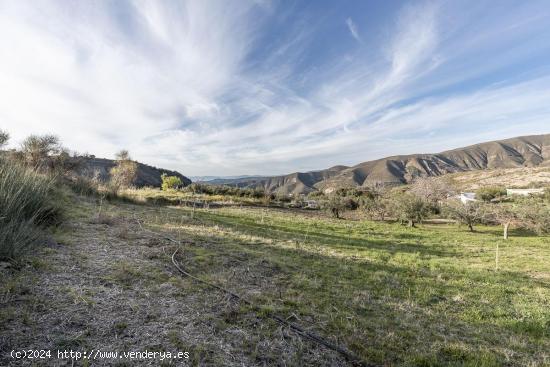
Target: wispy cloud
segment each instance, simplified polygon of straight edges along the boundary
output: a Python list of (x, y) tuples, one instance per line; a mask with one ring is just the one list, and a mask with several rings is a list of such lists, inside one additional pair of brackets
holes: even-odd
[(357, 26), (350, 17), (346, 19), (346, 24), (352, 37), (361, 43), (361, 39), (359, 35)]
[[(311, 21), (317, 17), (296, 11), (280, 12), (276, 3), (264, 2), (183, 1), (179, 2), (101, 2), (97, 3), (21, 2), (0, 3), (0, 128), (8, 129), (17, 141), (30, 133), (56, 132), (70, 148), (110, 157), (120, 148), (128, 148), (137, 159), (192, 175), (217, 174), (272, 174), (322, 168), (338, 164), (351, 164), (386, 155), (441, 149), (493, 138), (548, 131), (550, 87), (550, 66), (541, 61), (550, 51), (550, 30), (545, 26), (550, 15), (543, 3), (529, 2), (513, 10), (503, 8), (482, 19), (475, 13), (486, 14), (483, 5), (458, 7), (451, 3), (419, 3), (398, 9), (377, 28), (361, 23), (361, 34), (352, 18), (345, 20), (350, 33), (363, 47), (351, 47), (345, 42), (326, 42), (336, 27), (342, 29), (341, 15), (331, 29), (325, 20)], [(516, 25), (510, 29), (501, 27), (504, 23)]]

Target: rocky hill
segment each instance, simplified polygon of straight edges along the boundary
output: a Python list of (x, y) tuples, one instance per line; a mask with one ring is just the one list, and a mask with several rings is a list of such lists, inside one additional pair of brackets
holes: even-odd
[[(138, 166), (137, 177), (135, 183), (136, 187), (143, 187), (147, 186), (154, 187), (161, 187), (161, 175), (165, 173), (170, 176), (176, 176), (180, 178), (185, 185), (189, 185), (192, 181), (178, 172), (154, 167), (138, 162)], [(90, 157), (83, 159), (84, 161), (79, 171), (79, 173), (88, 177), (98, 176), (100, 180), (107, 181), (110, 177), (110, 169), (115, 166), (116, 162), (113, 160), (101, 158)]]
[(527, 136), (478, 144), (459, 149), (455, 149), (434, 154), (418, 154), (395, 156), (361, 163), (352, 167), (337, 166), (324, 170), (303, 173), (299, 172), (283, 176), (236, 180), (230, 184), (242, 187), (264, 188), (272, 192), (279, 192), (287, 194), (305, 194), (312, 191), (329, 189), (339, 187), (359, 187), (377, 183), (384, 184), (405, 184), (420, 176), (440, 176), (444, 174), (477, 170), (529, 167), (550, 167), (550, 134)]

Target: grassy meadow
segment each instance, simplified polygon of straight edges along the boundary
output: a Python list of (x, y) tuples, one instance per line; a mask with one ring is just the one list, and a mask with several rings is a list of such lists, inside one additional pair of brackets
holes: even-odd
[[(69, 194), (66, 223), (51, 231), (56, 244), (37, 250), (28, 265), (16, 271), (2, 273), (0, 331), (14, 343), (26, 342), (30, 347), (117, 348), (167, 349), (171, 347), (190, 352), (192, 366), (349, 365), (336, 354), (303, 339), (264, 316), (277, 315), (352, 351), (370, 366), (550, 366), (550, 238), (514, 229), (509, 240), (503, 241), (500, 227), (476, 227), (475, 234), (453, 224), (425, 224), (411, 229), (396, 223), (375, 222), (362, 219), (333, 219), (326, 212), (256, 206), (198, 207), (153, 205), (143, 200), (155, 190), (141, 191), (138, 203), (105, 200)], [(169, 258), (178, 245), (163, 239), (163, 234), (180, 240), (182, 245), (176, 259), (190, 274), (228, 289), (252, 301), (256, 307), (230, 300), (224, 295), (176, 273)], [(138, 220), (147, 229), (160, 235), (154, 240), (138, 226)], [(58, 314), (72, 315), (60, 323)], [(151, 334), (158, 343), (151, 345)]]
[[(295, 211), (261, 208), (191, 209), (187, 207), (171, 207), (142, 213), (143, 221), (156, 231), (174, 231), (181, 238), (191, 240), (181, 261), (191, 273), (253, 297), (254, 301), (271, 312), (298, 320), (325, 336), (344, 345), (368, 362), (380, 365), (407, 365), (424, 366), (457, 365), (463, 366), (546, 365), (550, 363), (550, 239), (517, 230), (508, 241), (502, 240), (500, 227), (477, 227), (475, 234), (454, 225), (426, 225), (410, 229), (397, 224), (359, 220), (351, 221), (332, 219), (320, 212)], [(251, 292), (247, 283), (231, 284), (231, 259), (238, 261), (263, 261), (273, 272), (260, 292)]]

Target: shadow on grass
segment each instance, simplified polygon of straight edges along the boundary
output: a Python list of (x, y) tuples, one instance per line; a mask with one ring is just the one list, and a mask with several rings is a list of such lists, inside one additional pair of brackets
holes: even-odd
[[(309, 231), (257, 223), (254, 218), (239, 221), (229, 216), (197, 212), (197, 225), (213, 231), (202, 236), (191, 230), (180, 230), (180, 235), (193, 239), (185, 251), (198, 253), (196, 260), (187, 263), (189, 272), (207, 279), (224, 279), (224, 286), (244, 294), (253, 294), (258, 303), (267, 303), (286, 316), (298, 315), (302, 323), (326, 337), (344, 344), (370, 362), (382, 365), (425, 365), (429, 366), (462, 365), (490, 366), (538, 364), (550, 346), (550, 315), (534, 288), (548, 289), (548, 282), (536, 280), (521, 272), (497, 272), (460, 265), (465, 256), (435, 246), (432, 241), (429, 245), (380, 239), (350, 239), (342, 234), (313, 233)], [(340, 258), (317, 252), (313, 249), (281, 247), (276, 240), (298, 240), (305, 235), (327, 248), (362, 249), (380, 249), (390, 253), (417, 253), (432, 255), (428, 261), (415, 257), (386, 261), (382, 258), (369, 262), (348, 258)], [(250, 274), (248, 278), (236, 280), (223, 276), (228, 272)], [(457, 264), (444, 260), (434, 267), (432, 262), (444, 257), (457, 257)], [(240, 234), (248, 234), (272, 240), (266, 242), (243, 238)], [(219, 225), (232, 229), (231, 234), (215, 235)], [(173, 208), (171, 220), (178, 224), (181, 212)], [(425, 236), (412, 233), (402, 238), (422, 240)], [(497, 229), (482, 228), (483, 234), (497, 233)], [(378, 237), (389, 234), (372, 230)], [(505, 357), (502, 350), (514, 351)], [(228, 263), (228, 258), (242, 259)], [(202, 245), (194, 246), (193, 241)]]
[[(547, 329), (550, 320), (522, 318), (512, 301), (524, 284), (541, 285), (523, 274), (511, 272), (498, 273), (457, 268), (432, 271), (425, 264), (397, 265), (377, 262), (366, 264), (332, 257), (298, 248), (292, 249), (222, 236), (213, 236), (214, 244), (208, 250), (214, 259), (207, 267), (197, 264), (189, 270), (214, 280), (225, 263), (224, 258), (231, 254), (247, 253), (248, 262), (241, 265), (248, 267), (251, 262), (276, 264), (285, 277), (270, 276), (271, 286), (294, 296), (287, 300), (269, 290), (261, 290), (260, 300), (278, 299), (276, 310), (289, 317), (295, 314), (301, 317), (309, 315), (325, 326), (317, 331), (326, 337), (342, 342), (369, 362), (378, 364), (499, 366), (507, 362), (501, 350), (514, 350), (512, 365), (520, 365), (541, 357), (549, 343), (543, 341), (550, 336)], [(246, 293), (247, 283), (230, 284), (230, 286)], [(512, 339), (521, 340), (522, 347), (507, 342)], [(261, 277), (262, 267), (251, 270)], [(201, 246), (201, 257), (206, 256)], [(318, 329), (314, 324), (306, 326)], [(491, 302), (482, 302), (486, 298)]]

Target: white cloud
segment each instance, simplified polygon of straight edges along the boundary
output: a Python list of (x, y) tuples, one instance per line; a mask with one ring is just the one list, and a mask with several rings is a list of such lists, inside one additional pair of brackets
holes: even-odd
[(361, 43), (361, 39), (359, 35), (357, 26), (356, 25), (350, 17), (346, 19), (346, 24), (353, 38), (357, 40), (357, 41)]
[[(16, 141), (31, 133), (58, 133), (68, 147), (102, 156), (112, 156), (119, 148), (128, 148), (137, 159), (192, 175), (217, 174), (278, 174), (300, 169), (323, 168), (337, 164), (351, 164), (390, 154), (443, 149), (449, 145), (526, 133), (544, 132), (550, 113), (548, 106), (550, 80), (544, 73), (483, 88), (457, 89), (433, 96), (433, 92), (477, 75), (467, 62), (499, 38), (498, 32), (472, 42), (459, 36), (466, 21), (454, 12), (451, 22), (444, 22), (451, 10), (431, 2), (405, 6), (377, 43), (351, 51), (353, 57), (330, 59), (305, 68), (302, 63), (320, 25), (303, 21), (265, 46), (261, 33), (265, 18), (277, 13), (272, 3), (207, 1), (106, 3), (98, 2), (67, 4), (29, 1), (0, 3), (0, 127), (10, 131)], [(356, 24), (349, 18), (345, 21), (352, 36), (362, 43)], [(493, 70), (502, 60), (481, 62), (476, 70)], [(506, 22), (524, 25), (509, 14)], [(515, 29), (507, 35), (522, 33)], [(536, 30), (537, 24), (525, 23)]]

